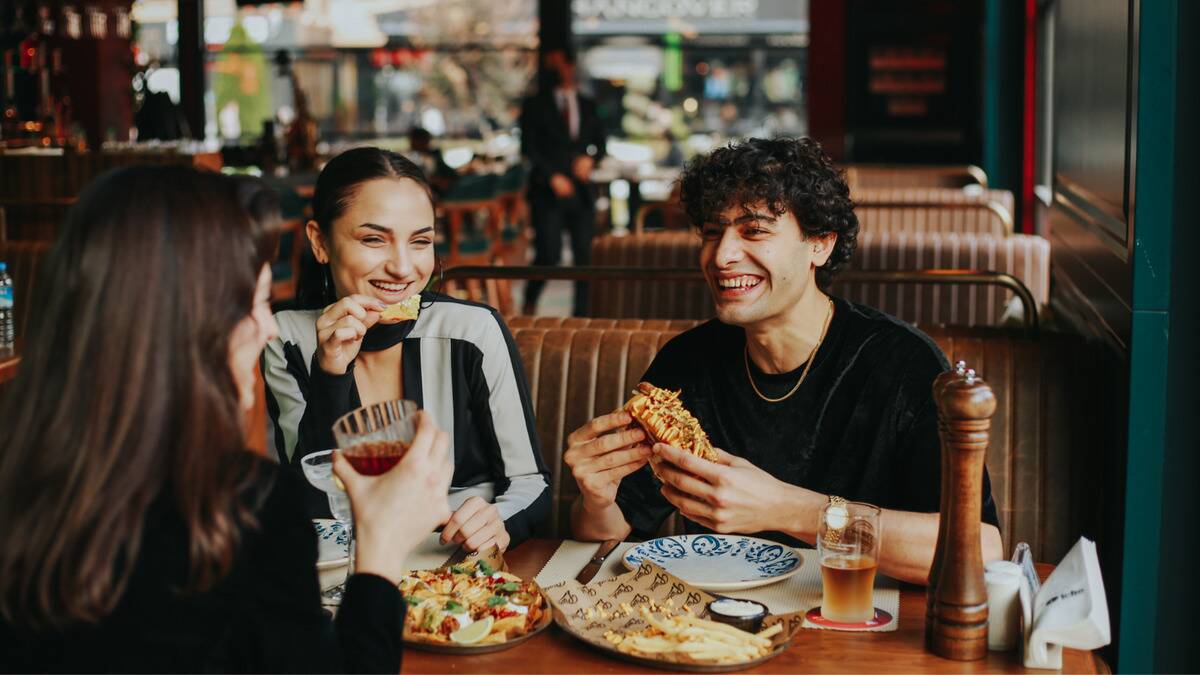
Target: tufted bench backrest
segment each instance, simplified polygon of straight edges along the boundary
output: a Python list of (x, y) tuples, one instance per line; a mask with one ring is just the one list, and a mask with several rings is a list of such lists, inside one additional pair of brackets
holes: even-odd
[[(1052, 451), (1047, 440), (1062, 437), (1058, 430), (1070, 424), (1067, 418), (1048, 414), (1048, 401), (1056, 395), (1058, 361), (1044, 348), (1055, 339), (1031, 340), (997, 329), (953, 329), (933, 327), (926, 330), (952, 362), (962, 358), (980, 373), (994, 389), (999, 405), (993, 420), (987, 461), (1006, 545), (1028, 540), (1042, 556), (1070, 545), (1067, 504), (1075, 473), (1065, 452)], [(508, 319), (529, 379), (543, 458), (552, 473), (553, 511), (542, 532), (548, 536), (569, 537), (569, 509), (579, 490), (562, 458), (569, 434), (588, 420), (621, 407), (662, 345), (695, 321), (584, 319), (512, 317)]]

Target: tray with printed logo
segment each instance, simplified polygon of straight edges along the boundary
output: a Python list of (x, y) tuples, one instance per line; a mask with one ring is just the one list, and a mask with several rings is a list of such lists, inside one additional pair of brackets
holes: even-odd
[(589, 584), (567, 581), (545, 588), (553, 606), (554, 620), (561, 628), (586, 644), (617, 659), (655, 668), (696, 672), (731, 672), (756, 666), (782, 653), (802, 626), (803, 618), (800, 614), (770, 615), (764, 620), (762, 632), (752, 634), (706, 619), (706, 607), (717, 597), (671, 574), (653, 562), (645, 561), (629, 572), (610, 579)]

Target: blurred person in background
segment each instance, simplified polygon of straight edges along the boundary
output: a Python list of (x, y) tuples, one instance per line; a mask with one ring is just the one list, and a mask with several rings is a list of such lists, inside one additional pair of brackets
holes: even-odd
[(441, 151), (433, 146), (433, 134), (423, 127), (415, 127), (410, 130), (408, 135), (409, 147), (409, 158), (415, 163), (422, 168), (435, 196), (439, 197), (445, 193), (458, 177), (458, 173), (445, 162)]
[(135, 124), (138, 132), (137, 139), (141, 141), (159, 140), (164, 141), (173, 141), (190, 137), (190, 129), (180, 107), (173, 102), (166, 92), (149, 92), (135, 116)]
[[(603, 124), (597, 114), (594, 101), (577, 90), (575, 55), (567, 49), (559, 48), (544, 53), (538, 91), (524, 101), (520, 118), (522, 153), (531, 164), (528, 197), (535, 237), (535, 265), (556, 266), (561, 260), (563, 231), (570, 233), (574, 265), (590, 264), (591, 242), (595, 232), (595, 190), (591, 183), (591, 173), (604, 154), (606, 137)], [(545, 282), (531, 280), (526, 287), (523, 313), (533, 315)], [(582, 316), (586, 313), (587, 284), (576, 282), (573, 315)]]

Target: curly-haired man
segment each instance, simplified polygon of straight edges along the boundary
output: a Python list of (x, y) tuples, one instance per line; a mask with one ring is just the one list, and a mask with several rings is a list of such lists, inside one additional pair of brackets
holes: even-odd
[[(598, 417), (571, 434), (565, 458), (581, 490), (570, 517), (576, 538), (589, 540), (652, 536), (676, 508), (690, 532), (762, 532), (789, 544), (814, 543), (820, 510), (834, 495), (883, 507), (880, 572), (908, 581), (924, 584), (935, 547), (940, 499), (940, 448), (931, 383), (948, 365), (938, 347), (922, 332), (885, 314), (829, 295), (824, 289), (854, 251), (858, 227), (847, 185), (816, 142), (806, 139), (753, 139), (722, 148), (689, 164), (681, 177), (681, 200), (703, 240), (699, 261), (714, 299), (717, 318), (675, 337), (659, 353), (642, 379), (661, 387), (682, 390), (682, 399), (719, 449), (717, 462), (709, 462), (666, 445), (651, 446), (626, 412)], [(982, 541), (985, 560), (1000, 558), (1002, 551), (996, 511), (985, 472)], [(659, 483), (646, 465), (652, 453), (666, 461), (658, 466)]]

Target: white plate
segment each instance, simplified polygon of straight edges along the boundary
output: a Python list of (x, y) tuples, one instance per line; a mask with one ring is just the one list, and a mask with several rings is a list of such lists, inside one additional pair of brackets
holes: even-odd
[(348, 564), (349, 534), (343, 523), (332, 519), (313, 519), (313, 523), (318, 539), (318, 569), (326, 569)]
[(624, 565), (631, 570), (636, 569), (644, 559), (657, 564), (668, 572), (701, 589), (713, 591), (739, 590), (770, 584), (798, 573), (803, 559), (795, 549), (772, 541), (738, 535), (718, 535), (702, 534), (658, 538), (638, 544), (628, 549), (623, 558)]

